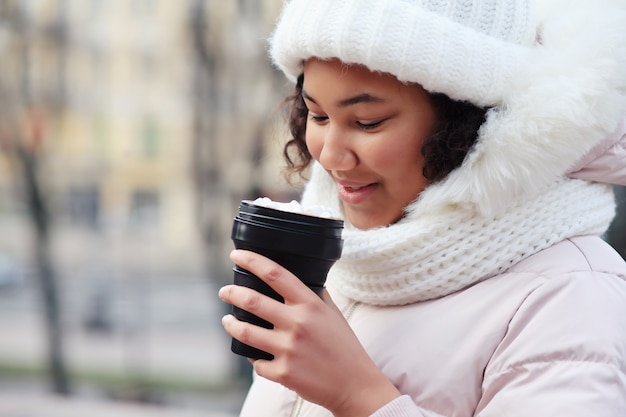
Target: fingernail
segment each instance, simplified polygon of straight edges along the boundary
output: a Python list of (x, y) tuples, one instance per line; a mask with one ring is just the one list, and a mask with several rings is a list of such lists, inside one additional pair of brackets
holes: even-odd
[(225, 325), (229, 322), (233, 320), (233, 316), (230, 314), (226, 314), (228, 315), (223, 316), (221, 321), (223, 325)]
[(235, 262), (241, 255), (240, 254), (241, 251), (237, 249), (233, 249), (230, 253), (229, 256), (231, 260), (231, 261)]

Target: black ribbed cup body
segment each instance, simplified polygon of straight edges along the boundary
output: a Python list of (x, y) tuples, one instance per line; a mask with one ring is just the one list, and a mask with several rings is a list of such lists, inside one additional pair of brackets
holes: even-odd
[[(313, 291), (321, 295), (328, 271), (341, 255), (343, 244), (341, 236), (344, 221), (284, 211), (257, 205), (245, 200), (240, 203), (238, 215), (234, 219), (231, 235), (235, 248), (249, 250), (260, 254), (278, 263), (294, 274)], [(260, 279), (245, 269), (234, 266), (234, 284), (251, 288), (282, 302), (283, 298)], [(254, 359), (273, 359), (273, 355), (245, 344), (233, 338), (231, 348), (234, 353)], [(269, 329), (273, 328), (272, 324), (244, 310), (233, 306), (233, 313), (238, 319)]]

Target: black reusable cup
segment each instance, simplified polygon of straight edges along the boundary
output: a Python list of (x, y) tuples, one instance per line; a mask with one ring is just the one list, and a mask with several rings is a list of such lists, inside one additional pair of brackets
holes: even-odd
[[(340, 220), (284, 211), (253, 204), (253, 202), (244, 200), (240, 203), (238, 215), (234, 219), (231, 235), (235, 248), (249, 250), (260, 254), (280, 264), (296, 276), (318, 295), (322, 293), (328, 271), (341, 254), (343, 243), (341, 236), (344, 221)], [(234, 284), (251, 288), (282, 302), (283, 298), (259, 278), (248, 271), (235, 265), (234, 270)], [(233, 338), (231, 348), (234, 353), (253, 359), (273, 359), (273, 355), (245, 344)], [(244, 310), (233, 306), (233, 313), (238, 319), (269, 329), (273, 328), (272, 324)]]

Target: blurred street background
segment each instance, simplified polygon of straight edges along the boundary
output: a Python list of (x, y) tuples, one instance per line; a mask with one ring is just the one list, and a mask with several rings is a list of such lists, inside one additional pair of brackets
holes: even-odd
[(0, 0), (0, 417), (75, 416), (233, 416), (239, 411), (251, 374), (249, 363), (230, 353), (230, 342), (219, 321), (229, 309), (217, 299), (217, 289), (232, 279), (230, 228), (240, 200), (264, 195), (287, 200), (297, 195), (281, 178), (280, 147), (285, 134), (278, 106), (288, 87), (266, 58), (267, 40), (283, 0)]
[[(284, 202), (298, 197), (298, 186), (288, 186), (282, 178), (282, 144), (286, 135), (279, 103), (289, 91), (288, 83), (269, 64), (266, 41), (284, 0), (0, 0), (0, 417), (118, 416), (123, 417), (234, 417), (238, 413), (251, 377), (250, 364), (230, 352), (230, 342), (219, 321), (229, 308), (217, 299), (217, 289), (232, 279), (230, 228), (240, 200), (264, 195)], [(606, 239), (626, 255), (626, 191), (617, 189), (621, 211)]]

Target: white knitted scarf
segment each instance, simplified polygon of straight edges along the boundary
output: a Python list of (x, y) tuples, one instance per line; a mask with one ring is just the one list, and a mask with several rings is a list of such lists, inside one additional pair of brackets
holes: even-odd
[[(531, 200), (514, 202), (506, 212), (495, 217), (481, 215), (472, 210), (454, 209), (439, 211), (414, 211), (395, 224), (386, 227), (362, 231), (347, 225), (343, 235), (345, 243), (342, 256), (329, 273), (328, 284), (354, 300), (377, 305), (401, 305), (445, 296), (500, 273), (521, 260), (568, 237), (591, 234), (598, 235), (606, 230), (614, 214), (614, 196), (609, 186), (562, 178)], [(317, 178), (318, 186), (309, 184), (303, 204), (325, 204), (341, 211), (335, 192), (328, 192), (331, 185), (328, 178)], [(316, 177), (329, 176), (318, 169)]]

